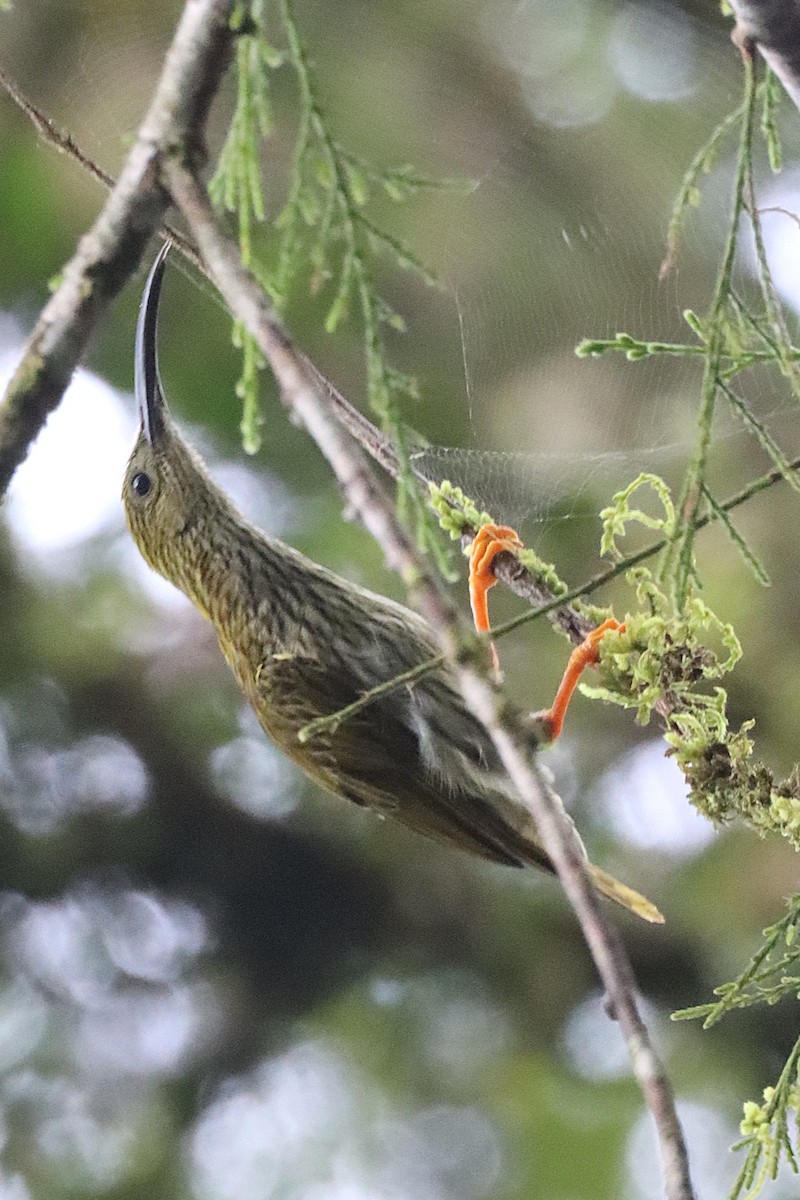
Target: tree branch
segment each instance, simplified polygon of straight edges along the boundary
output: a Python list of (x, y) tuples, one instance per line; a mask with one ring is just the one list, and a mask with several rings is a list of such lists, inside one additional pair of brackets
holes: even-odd
[[(59, 128), (49, 116), (23, 93), (16, 83), (0, 68), (0, 85), (23, 113), (27, 116), (36, 129), (43, 141), (70, 158), (104, 187), (108, 191), (114, 190), (117, 181), (87, 154), (69, 132)], [(159, 226), (162, 237), (171, 239), (184, 257), (199, 271), (203, 271), (203, 263), (191, 241), (166, 221)]]
[[(498, 690), (471, 666), (458, 660), (468, 637), (452, 604), (396, 519), (392, 505), (338, 422), (356, 429), (388, 471), (397, 466), (390, 443), (333, 388), (289, 339), (264, 296), (241, 266), (236, 249), (219, 234), (208, 199), (195, 171), (203, 158), (200, 132), (216, 87), (226, 65), (231, 42), (228, 21), (234, 0), (188, 0), (153, 102), (108, 202), (65, 270), (62, 283), (44, 309), (0, 409), (0, 496), (46, 419), (57, 404), (99, 318), (134, 269), (149, 237), (160, 221), (169, 201), (160, 180), (161, 171), (184, 213), (229, 307), (250, 329), (274, 369), (286, 405), (301, 419), (331, 464), (348, 499), (417, 598), (453, 667), (467, 703), (484, 723), (510, 776), (533, 814), (545, 845), (577, 914), (614, 1011), (628, 1042), (634, 1070), (655, 1121), (661, 1149), (666, 1191), (671, 1200), (691, 1200), (693, 1194), (683, 1139), (669, 1086), (637, 1010), (632, 975), (624, 951), (585, 872), (580, 844), (556, 796), (537, 764), (533, 763)], [(100, 171), (26, 99), (3, 83), (44, 136), (107, 183)], [(520, 591), (519, 564), (498, 562), (498, 575), (508, 568)]]
[(210, 103), (227, 64), (233, 36), (228, 26), (234, 0), (188, 0), (169, 50), (155, 96), (117, 182), (91, 230), (81, 238), (76, 253), (64, 269), (61, 282), (43, 310), (0, 406), (0, 500), (14, 473), (62, 395), (98, 321), (136, 267), (147, 242), (159, 224), (169, 202), (153, 167), (166, 146), (181, 145), (190, 161), (201, 162), (204, 156), (202, 133)]
[(458, 615), (396, 517), (392, 503), (376, 483), (361, 451), (346, 435), (333, 414), (329, 388), (288, 336), (265, 295), (242, 265), (236, 247), (220, 233), (205, 189), (188, 164), (173, 156), (164, 163), (163, 175), (229, 308), (253, 335), (276, 375), (284, 404), (305, 426), (333, 468), (345, 496), (413, 592), (451, 664), (466, 703), (485, 726), (508, 773), (534, 817), (539, 833), (577, 916), (616, 1017), (625, 1035), (634, 1072), (657, 1129), (665, 1190), (669, 1200), (694, 1200), (685, 1144), (669, 1081), (654, 1051), (636, 1004), (633, 976), (625, 951), (586, 873), (580, 843), (542, 769), (532, 760), (498, 689), (462, 657), (465, 634)]
[[(580, 644), (594, 625), (569, 604), (559, 604), (552, 591), (513, 555), (502, 552), (493, 564), (496, 577), (518, 596), (536, 608), (545, 608), (549, 619), (561, 628), (574, 644)], [(389, 438), (352, 404), (310, 360), (305, 359), (306, 366), (316, 379), (318, 386), (326, 390), (331, 408), (337, 419), (370, 456), (395, 480), (400, 476), (400, 466), (396, 450)], [(53, 120), (24, 95), (15, 83), (0, 68), (0, 85), (31, 121), (44, 141), (69, 157), (107, 188), (115, 188), (115, 181), (82, 148), (71, 134), (58, 128)], [(163, 235), (171, 237), (180, 253), (202, 273), (207, 271), (193, 244), (166, 221), (160, 227)], [(3, 477), (4, 458), (2, 413), (0, 409), (0, 498), (9, 481)], [(32, 411), (32, 434), (27, 440), (29, 445), (55, 404), (51, 405), (38, 425)], [(430, 479), (412, 464), (421, 486), (427, 489)], [(461, 544), (469, 543), (477, 530), (466, 530)], [(25, 444), (20, 459), (8, 463), (12, 473), (27, 450)], [(31, 401), (29, 406), (33, 411), (36, 407)]]
[(766, 62), (780, 80), (795, 105), (800, 109), (800, 3), (796, 0), (731, 0), (731, 5), (736, 17), (736, 24), (733, 36), (735, 43), (744, 51), (748, 45), (755, 44)]

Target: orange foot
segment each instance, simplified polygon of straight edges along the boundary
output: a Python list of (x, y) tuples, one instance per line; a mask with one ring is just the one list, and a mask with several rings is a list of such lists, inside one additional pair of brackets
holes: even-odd
[(561, 733), (567, 708), (581, 675), (586, 667), (597, 663), (599, 659), (599, 648), (601, 640), (608, 631), (613, 630), (621, 632), (625, 631), (625, 625), (610, 617), (597, 628), (588, 634), (584, 641), (572, 651), (568, 663), (551, 708), (536, 715), (550, 741), (555, 740)]
[[(515, 530), (506, 526), (488, 524), (481, 527), (472, 543), (469, 559), (469, 581), (470, 599), (476, 630), (481, 633), (491, 632), (488, 613), (487, 592), (496, 582), (493, 567), (494, 560), (500, 552), (515, 553), (524, 546)], [(535, 714), (536, 723), (543, 729), (548, 740), (553, 741), (560, 735), (569, 703), (584, 669), (598, 662), (600, 642), (606, 633), (612, 630), (623, 632), (625, 625), (610, 617), (589, 634), (572, 652), (551, 708)], [(490, 643), (494, 669), (499, 673), (499, 661), (494, 643)]]
[[(488, 524), (481, 527), (472, 543), (469, 560), (469, 585), (470, 601), (476, 630), (481, 633), (487, 633), (491, 630), (488, 614), (487, 592), (496, 582), (493, 566), (495, 558), (502, 552), (514, 553), (524, 545), (513, 528), (505, 526)], [(495, 671), (499, 673), (499, 660), (494, 643), (490, 643), (493, 664)]]

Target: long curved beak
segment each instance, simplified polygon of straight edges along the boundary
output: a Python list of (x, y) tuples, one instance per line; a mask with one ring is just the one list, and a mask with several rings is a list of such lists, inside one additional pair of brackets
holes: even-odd
[(158, 308), (166, 258), (172, 242), (166, 241), (160, 250), (150, 271), (143, 293), (137, 324), (135, 344), (135, 395), (141, 419), (142, 430), (150, 446), (155, 446), (166, 430), (166, 404), (159, 376), (157, 348), (157, 328)]

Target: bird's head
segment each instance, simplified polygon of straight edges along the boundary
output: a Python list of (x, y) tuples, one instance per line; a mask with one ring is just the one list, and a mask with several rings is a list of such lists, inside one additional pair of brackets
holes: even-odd
[(153, 568), (180, 586), (180, 569), (188, 545), (196, 536), (216, 497), (216, 490), (199, 459), (178, 433), (167, 408), (159, 375), (157, 351), (157, 320), (159, 299), (169, 243), (165, 243), (155, 261), (145, 286), (137, 325), (135, 349), (135, 393), (141, 422), (139, 434), (125, 471), (122, 495), (128, 527), (142, 555)]

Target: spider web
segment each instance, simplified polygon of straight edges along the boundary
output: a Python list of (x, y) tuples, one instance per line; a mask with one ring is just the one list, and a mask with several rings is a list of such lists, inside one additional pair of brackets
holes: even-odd
[[(732, 183), (735, 138), (725, 144), (718, 165), (703, 183), (703, 202), (684, 230), (676, 272), (659, 282), (668, 215), (685, 167), (719, 119), (739, 102), (742, 73), (722, 19), (701, 23), (684, 8), (667, 4), (599, 4), (586, 0), (564, 0), (556, 9), (546, 0), (478, 0), (464, 11), (463, 59), (474, 71), (417, 73), (430, 37), (410, 16), (394, 24), (392, 102), (377, 107), (382, 145), (374, 156), (385, 161), (404, 154), (437, 174), (460, 174), (478, 181), (473, 194), (435, 201), (406, 239), (438, 268), (446, 290), (436, 301), (434, 344), (410, 295), (399, 304), (411, 327), (401, 351), (423, 384), (424, 405), (409, 418), (429, 442), (415, 453), (415, 463), (430, 479), (451, 479), (500, 521), (545, 523), (593, 512), (641, 470), (656, 471), (675, 487), (693, 448), (702, 361), (662, 357), (630, 364), (620, 355), (578, 360), (573, 350), (584, 337), (613, 337), (620, 329), (640, 338), (692, 341), (682, 310), (706, 311), (716, 273)], [(43, 0), (36, 28), (56, 28), (45, 16), (67, 8), (79, 31), (58, 59), (72, 84), (27, 60), (20, 82), (104, 167), (116, 172), (150, 95), (172, 32), (170, 11), (143, 29), (134, 8), (108, 11), (106, 35), (97, 36), (104, 8), (93, 0)], [(799, 303), (800, 231), (785, 213), (797, 210), (798, 175), (787, 173), (775, 181), (764, 173), (761, 199), (765, 207), (764, 226), (776, 280), (791, 302)], [(322, 92), (344, 126), (349, 103), (359, 125), (369, 125), (375, 106), (375, 80), (365, 63), (363, 91), (335, 92), (340, 52), (352, 54), (350, 33), (309, 10), (301, 12), (316, 50)], [(763, 452), (730, 414), (720, 409), (714, 431), (720, 496), (769, 467)], [(797, 438), (797, 413), (777, 378), (753, 371), (746, 387), (748, 401), (790, 456)], [(28, 10), (20, 4), (3, 26), (29, 45)], [(447, 374), (448, 396), (435, 409), (429, 398), (439, 393), (437, 372)], [(385, 44), (386, 33), (375, 14), (375, 44)], [(739, 268), (743, 290), (753, 262)], [(212, 145), (225, 121), (221, 104)], [(430, 369), (434, 351), (445, 365)]]
[[(485, 8), (480, 28), (484, 42), (502, 63), (530, 121), (530, 132), (513, 135), (485, 160), (473, 203), (480, 213), (479, 255), (492, 261), (476, 272), (474, 226), (465, 232), (457, 222), (447, 237), (445, 256), (457, 357), (463, 378), (464, 445), (426, 445), (415, 454), (415, 463), (429, 478), (454, 482), (498, 520), (547, 523), (594, 511), (642, 470), (662, 474), (674, 490), (694, 449), (703, 359), (664, 356), (629, 363), (619, 353), (598, 359), (577, 359), (574, 348), (585, 338), (613, 338), (619, 330), (642, 340), (696, 342), (682, 311), (708, 311), (731, 203), (737, 133), (725, 143), (717, 165), (703, 181), (702, 205), (686, 221), (675, 270), (659, 280), (670, 208), (688, 163), (720, 119), (740, 101), (741, 69), (722, 24), (702, 25), (676, 6), (610, 6), (604, 21), (593, 6), (575, 3), (555, 19), (546, 5), (530, 0)], [(774, 180), (764, 164), (757, 180), (764, 232), (776, 284), (790, 304), (799, 301), (800, 227), (791, 218), (797, 206), (797, 175)], [(740, 420), (718, 403), (710, 479), (720, 499), (772, 465)], [(798, 445), (797, 407), (776, 373), (754, 370), (738, 381), (752, 411), (791, 458)], [(754, 296), (755, 259), (749, 234), (742, 237), (734, 284), (743, 296)]]

